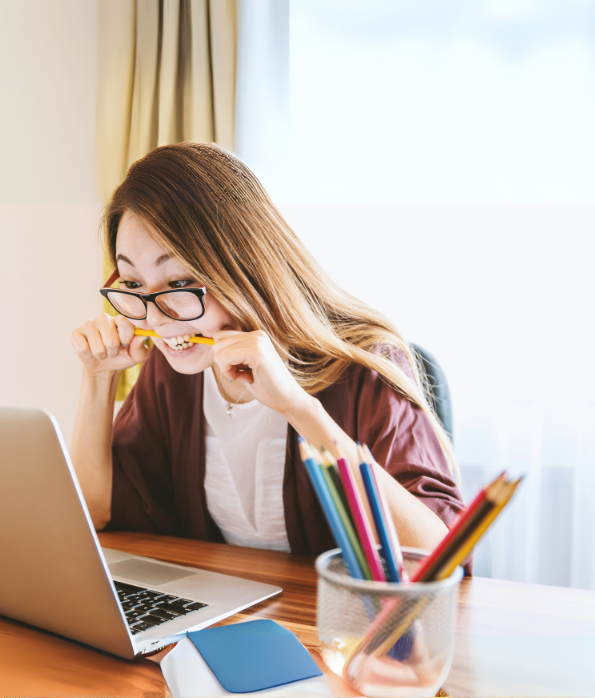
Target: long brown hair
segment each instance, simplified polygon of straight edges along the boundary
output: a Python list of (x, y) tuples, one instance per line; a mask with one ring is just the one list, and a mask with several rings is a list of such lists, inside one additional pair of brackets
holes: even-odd
[[(450, 440), (431, 409), (421, 382), (416, 359), (408, 344), (388, 319), (342, 289), (326, 274), (283, 218), (254, 174), (236, 158), (214, 144), (183, 143), (158, 148), (132, 165), (124, 181), (115, 192), (105, 212), (105, 231), (108, 254), (115, 266), (117, 230), (122, 216), (127, 209), (144, 219), (160, 244), (199, 279), (245, 331), (262, 330), (268, 334), (278, 350), (289, 362), (289, 367), (299, 384), (311, 395), (340, 379), (347, 367), (355, 362), (375, 371), (393, 387), (425, 412), (435, 429), (451, 468), (458, 473)], [(410, 378), (404, 366), (391, 360), (380, 350), (394, 346), (409, 365), (416, 380)]]

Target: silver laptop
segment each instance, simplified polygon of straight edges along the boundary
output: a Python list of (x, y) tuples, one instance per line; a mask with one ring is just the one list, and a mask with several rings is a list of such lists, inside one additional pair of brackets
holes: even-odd
[(153, 651), (179, 640), (186, 631), (203, 628), (280, 592), (279, 587), (158, 561), (113, 550), (101, 548), (56, 420), (45, 411), (33, 409), (0, 408), (0, 614), (126, 658)]

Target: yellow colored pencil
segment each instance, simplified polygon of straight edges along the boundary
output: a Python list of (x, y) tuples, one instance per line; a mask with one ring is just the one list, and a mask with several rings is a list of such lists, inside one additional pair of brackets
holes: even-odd
[[(213, 345), (215, 344), (215, 340), (211, 338), (199, 336), (192, 336), (188, 341), (192, 343), (198, 344)], [(134, 332), (136, 336), (159, 337), (161, 336), (151, 330), (147, 330), (136, 328)]]
[(454, 572), (455, 568), (465, 560), (490, 526), (511, 498), (522, 480), (522, 477), (511, 482), (506, 483), (499, 495), (498, 501), (494, 507), (465, 543), (447, 564), (441, 569), (437, 575), (437, 579), (446, 579)]

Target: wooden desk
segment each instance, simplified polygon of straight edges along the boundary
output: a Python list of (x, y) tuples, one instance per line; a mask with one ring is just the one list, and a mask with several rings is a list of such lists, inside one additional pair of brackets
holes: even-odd
[[(128, 662), (0, 617), (0, 696), (42, 695), (51, 698), (79, 696), (118, 696), (152, 698), (171, 696), (156, 662), (145, 658)], [(295, 633), (320, 665), (319, 644), (316, 629), (316, 578), (312, 558), (145, 534), (111, 533), (99, 534), (101, 545), (136, 554), (279, 585), (284, 589), (283, 594), (234, 616), (228, 622), (257, 618), (272, 618)], [(514, 632), (553, 633), (567, 637), (592, 636), (595, 628), (595, 593), (583, 591), (474, 578), (462, 581), (457, 624), (459, 638), (510, 636)], [(475, 695), (478, 685), (471, 653), (459, 646), (446, 689), (451, 696)], [(337, 681), (334, 685), (338, 695), (358, 696)]]

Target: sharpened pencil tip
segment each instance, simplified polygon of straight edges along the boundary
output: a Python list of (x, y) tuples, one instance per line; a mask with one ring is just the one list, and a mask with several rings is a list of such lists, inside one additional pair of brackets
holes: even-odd
[(323, 446), (321, 446), (321, 452), (324, 459), (326, 465), (336, 465), (336, 459), (330, 451)]
[(308, 445), (306, 441), (300, 436), (298, 436), (298, 445), (301, 457), (303, 461), (305, 461), (312, 458), (312, 454)]
[(370, 464), (374, 463), (375, 461), (374, 457), (368, 445), (364, 443), (364, 451), (367, 456), (369, 460)]
[(324, 460), (322, 456), (318, 450), (313, 444), (309, 444), (309, 449), (311, 454), (319, 465), (323, 465), (325, 464)]

